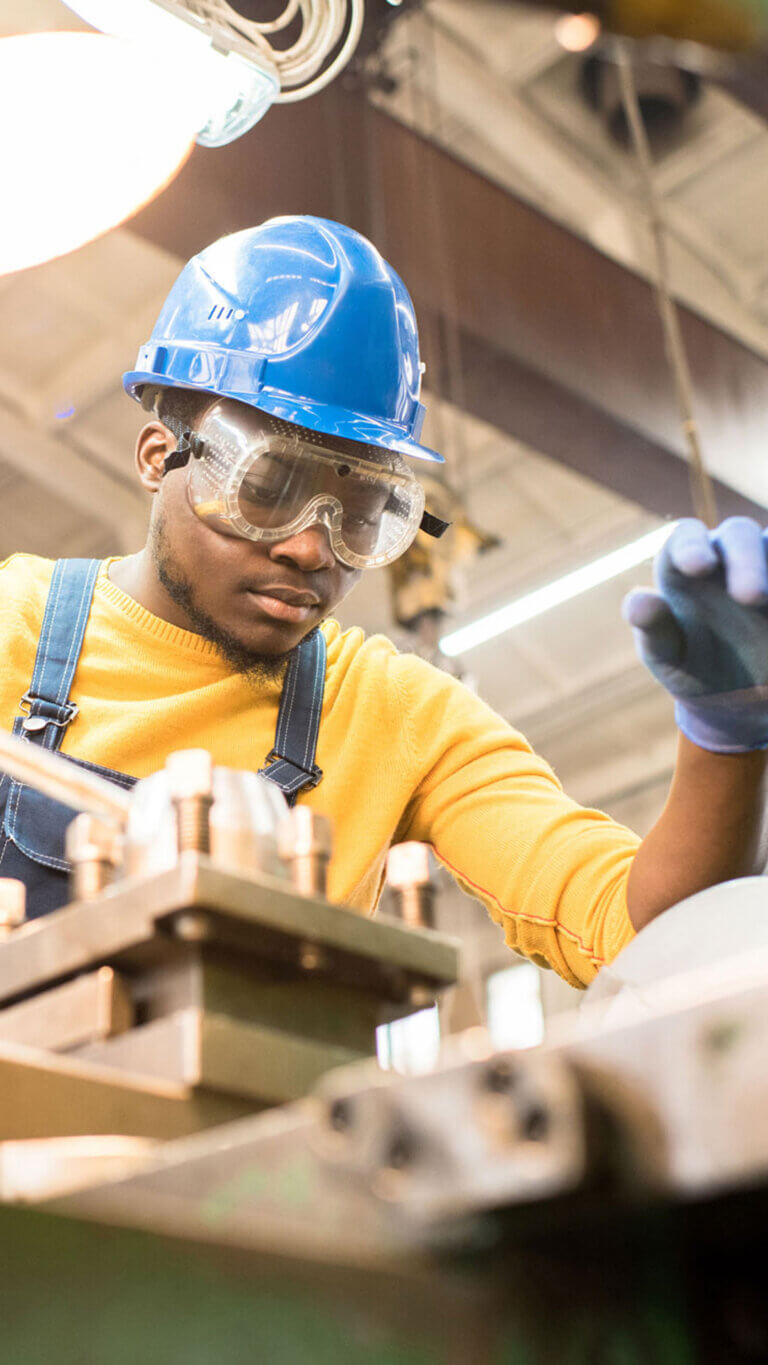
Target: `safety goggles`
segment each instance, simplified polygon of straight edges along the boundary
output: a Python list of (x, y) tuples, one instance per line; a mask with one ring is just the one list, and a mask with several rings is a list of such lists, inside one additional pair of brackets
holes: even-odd
[(336, 559), (357, 570), (390, 564), (411, 545), (419, 529), (440, 537), (448, 526), (424, 511), (424, 491), (403, 457), (393, 452), (325, 437), (252, 409), (244, 413), (242, 405), (223, 398), (208, 408), (194, 430), (175, 431), (180, 445), (165, 461), (165, 472), (186, 464), (188, 498), (196, 515), (219, 532), (269, 544), (284, 541), (317, 524), (325, 526)]

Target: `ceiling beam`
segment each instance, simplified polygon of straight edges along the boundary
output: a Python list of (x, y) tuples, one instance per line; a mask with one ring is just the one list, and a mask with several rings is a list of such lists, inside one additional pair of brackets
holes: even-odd
[[(312, 101), (275, 110), (252, 133), (219, 150), (198, 149), (166, 193), (132, 221), (133, 230), (185, 258), (219, 236), (278, 214), (300, 212), (340, 218), (370, 235), (405, 278), (423, 320), (424, 349), (432, 387), (550, 455), (627, 494), (653, 512), (675, 516), (690, 511), (681, 431), (652, 288), (647, 282), (455, 158), (368, 105), (361, 94), (344, 91), (338, 83)], [(726, 505), (768, 506), (768, 461), (764, 460), (768, 412), (768, 361), (685, 307), (681, 322), (691, 359), (706, 455)]]

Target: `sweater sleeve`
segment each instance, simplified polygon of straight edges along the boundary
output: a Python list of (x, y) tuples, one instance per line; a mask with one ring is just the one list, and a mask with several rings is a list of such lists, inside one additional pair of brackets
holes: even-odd
[(413, 795), (398, 835), (428, 843), (465, 892), (480, 900), (503, 929), (508, 946), (540, 965), (554, 968), (570, 985), (585, 986), (634, 936), (626, 901), (627, 880), (640, 839), (604, 814), (580, 806), (566, 796), (550, 767), (533, 752), (523, 737), (464, 686), (415, 657), (405, 655), (396, 662), (414, 778)]

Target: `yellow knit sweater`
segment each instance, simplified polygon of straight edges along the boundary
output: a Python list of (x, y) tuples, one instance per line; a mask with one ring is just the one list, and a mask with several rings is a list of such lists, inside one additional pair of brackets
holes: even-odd
[[(393, 840), (426, 840), (464, 888), (481, 900), (503, 929), (509, 946), (553, 968), (572, 984), (587, 984), (634, 934), (626, 910), (626, 882), (639, 839), (601, 813), (581, 808), (564, 795), (553, 773), (517, 732), (462, 685), (415, 656), (400, 654), (384, 636), (367, 638), (360, 629), (343, 630), (330, 619), (322, 626), (328, 644), (328, 664), (317, 760), (325, 775), (319, 787), (299, 799), (331, 817), (336, 835), (328, 894), (362, 913), (373, 914), (380, 892), (386, 851)], [(169, 752), (183, 747), (206, 747), (219, 765), (258, 769), (273, 745), (281, 683), (254, 685), (233, 672), (211, 643), (153, 616), (109, 581), (106, 562), (100, 572), (72, 696), (81, 711), (66, 733), (62, 749), (72, 756), (142, 778), (161, 766)], [(53, 562), (28, 555), (14, 555), (0, 566), (0, 639), (4, 661), (0, 689), (0, 727), (10, 731), (22, 694), (29, 688)]]

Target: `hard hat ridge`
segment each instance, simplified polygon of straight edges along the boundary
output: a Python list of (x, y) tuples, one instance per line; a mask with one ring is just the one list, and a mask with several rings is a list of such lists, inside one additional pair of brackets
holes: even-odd
[(135, 369), (124, 376), (125, 391), (137, 399), (144, 385), (187, 388), (232, 398), (313, 431), (395, 451), (406, 456), (441, 462), (443, 457), (418, 442), (425, 412), (420, 401), (421, 370), (416, 320), (412, 301), (401, 279), (370, 242), (352, 229), (326, 219), (299, 216), (278, 218), (220, 239), (191, 259), (174, 284), (147, 343), (140, 350)]

